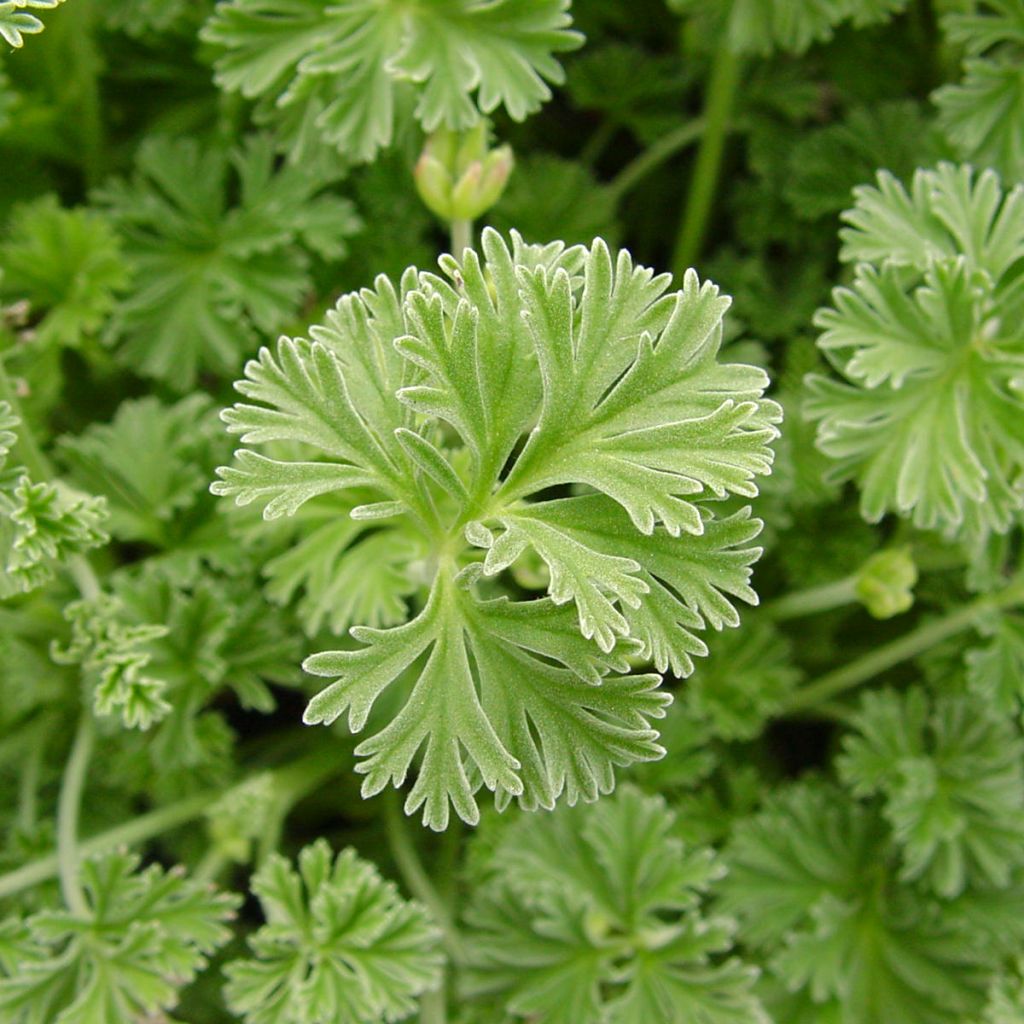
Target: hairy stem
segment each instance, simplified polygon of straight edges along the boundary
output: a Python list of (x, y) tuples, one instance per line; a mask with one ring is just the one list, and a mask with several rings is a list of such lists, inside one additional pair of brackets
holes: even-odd
[(62, 895), (68, 909), (76, 915), (83, 916), (89, 911), (81, 886), (78, 872), (80, 853), (78, 839), (78, 824), (86, 772), (94, 743), (95, 729), (91, 711), (87, 709), (82, 712), (69, 759), (66, 766), (59, 795), (57, 819), (57, 846), (58, 868)]
[(456, 259), (461, 259), (464, 250), (473, 246), (473, 226), (470, 220), (457, 219), (452, 221), (450, 225), (451, 253)]
[(231, 858), (218, 846), (210, 846), (198, 863), (192, 874), (193, 880), (204, 884), (214, 884), (223, 872), (231, 862)]
[(411, 893), (426, 906), (442, 933), (442, 941), (453, 962), (458, 964), (466, 961), (462, 940), (447, 904), (435, 888), (424, 867), (410, 835), (397, 791), (391, 791), (386, 795), (385, 808), (387, 833), (390, 849), (401, 874)]
[(442, 977), (441, 987), (436, 990), (425, 993), (420, 997), (420, 1024), (447, 1024), (447, 1009), (444, 988), (444, 981)]
[(607, 186), (608, 192), (616, 204), (645, 177), (678, 152), (702, 136), (705, 125), (701, 118), (684, 124), (663, 136), (642, 152), (623, 168)]
[(27, 750), (19, 781), (19, 793), (17, 822), (19, 827), (27, 833), (35, 827), (38, 819), (38, 791), (46, 739), (49, 723), (46, 719), (42, 719), (31, 729), (26, 746)]
[(942, 642), (974, 627), (979, 616), (987, 611), (1024, 604), (1024, 581), (1018, 580), (998, 593), (981, 597), (939, 619), (927, 623), (891, 642), (881, 646), (841, 668), (826, 674), (797, 690), (783, 706), (782, 714), (799, 713), (831, 701), (836, 696), (873, 679), (881, 673), (922, 653)]
[(606, 118), (596, 129), (579, 152), (579, 161), (587, 167), (591, 167), (595, 164), (612, 140), (619, 127), (615, 121)]
[[(113, 848), (141, 843), (201, 817), (212, 805), (222, 798), (229, 799), (250, 783), (253, 777), (264, 774), (267, 769), (262, 769), (230, 788), (205, 791), (156, 809), (81, 842), (78, 846), (80, 856), (91, 856)], [(46, 881), (60, 874), (59, 852), (52, 852), (0, 876), (0, 898), (8, 897)], [(304, 758), (270, 771), (293, 778), (304, 775), (311, 780), (310, 785), (323, 781), (342, 767), (335, 751), (322, 749)]]
[(704, 130), (683, 212), (671, 265), (673, 274), (678, 280), (698, 257), (705, 234), (717, 184), (721, 159), (741, 70), (741, 60), (723, 43), (715, 54), (705, 96)]
[(335, 755), (320, 762), (284, 767), (277, 772), (273, 781), (274, 804), (270, 818), (259, 839), (256, 860), (257, 866), (262, 865), (279, 847), (286, 820), (295, 805), (314, 789), (324, 777), (333, 773), (340, 763)]
[(857, 576), (851, 575), (839, 580), (802, 590), (786, 594), (764, 606), (764, 612), (776, 621), (784, 621), (824, 612), (858, 602), (856, 591)]

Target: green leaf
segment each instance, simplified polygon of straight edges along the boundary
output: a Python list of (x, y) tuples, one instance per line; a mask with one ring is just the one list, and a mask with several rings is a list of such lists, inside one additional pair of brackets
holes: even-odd
[(249, 1024), (365, 1024), (403, 1019), (416, 1008), (416, 997), (440, 985), (442, 957), (438, 951), (438, 933), (419, 904), (403, 900), (392, 883), (383, 880), (374, 866), (348, 848), (335, 857), (326, 841), (321, 839), (300, 852), (297, 871), (282, 857), (274, 853), (253, 878), (252, 888), (261, 903), (267, 923), (249, 938), (254, 958), (234, 961), (227, 966), (228, 983), (225, 994), (229, 1007)]
[(564, 809), (537, 822), (519, 821), (504, 832), (492, 856), (493, 872), (490, 882), (478, 891), (469, 909), (471, 961), (465, 989), (470, 997), (499, 996), (511, 1015), (545, 1024), (594, 1024), (612, 1020), (629, 1024), (653, 1021), (728, 1024), (768, 1022), (750, 989), (756, 973), (736, 959), (720, 959), (732, 948), (733, 923), (724, 917), (706, 918), (699, 906), (704, 891), (722, 873), (710, 849), (688, 849), (671, 834), (675, 819), (662, 800), (627, 788), (596, 807)]
[(1016, 969), (1008, 971), (992, 985), (989, 995), (989, 1000), (979, 1024), (1020, 1024), (1024, 1019), (1024, 978), (1022, 978), (1022, 964), (1018, 961)]
[(231, 933), (225, 926), (240, 900), (188, 880), (180, 870), (167, 872), (155, 864), (139, 872), (138, 856), (116, 852), (84, 863), (81, 870), (87, 908), (80, 916), (67, 911), (44, 911), (29, 917), (20, 931), (22, 949), (15, 964), (4, 962), (0, 985), (0, 1014), (12, 1024), (106, 1024), (155, 1016), (176, 1006), (179, 991), (205, 966), (208, 956), (226, 941)]
[(901, 100), (877, 105), (854, 107), (842, 120), (815, 131), (803, 134), (790, 149), (789, 174), (782, 186), (795, 213), (802, 218), (814, 219), (841, 211), (848, 206), (855, 187), (875, 176), (878, 168), (884, 168), (898, 180), (909, 179), (916, 168), (933, 164), (942, 156), (953, 154), (940, 144), (935, 131), (918, 104)]
[(295, 540), (267, 563), (263, 570), (267, 580), (266, 595), (274, 602), (285, 603), (302, 593), (295, 610), (310, 636), (326, 625), (334, 634), (344, 634), (352, 626), (362, 624), (377, 628), (397, 625), (408, 616), (407, 599), (419, 589), (416, 568), (427, 555), (421, 537), (399, 528), (374, 528), (373, 522), (353, 520), (350, 515), (359, 498), (351, 502), (340, 500), (312, 502), (299, 512), (291, 532)]
[(193, 789), (218, 780), (235, 735), (225, 719), (228, 694), (243, 707), (267, 714), (277, 707), (273, 685), (291, 686), (297, 682), (298, 631), (280, 611), (267, 607), (252, 576), (224, 577), (209, 569), (182, 571), (150, 562), (132, 571), (123, 571), (114, 578), (113, 592), (119, 603), (113, 636), (132, 635), (161, 625), (135, 650), (145, 657), (145, 676), (160, 682), (160, 694), (170, 708), (145, 737), (126, 737), (118, 749), (129, 765), (129, 779), (120, 781), (144, 791), (150, 786)]
[(925, 1024), (956, 1024), (980, 1009), (987, 980), (986, 950), (969, 938), (937, 908), (894, 882), (885, 832), (876, 815), (827, 783), (813, 782), (790, 786), (774, 794), (763, 811), (737, 825), (723, 856), (729, 872), (722, 884), (721, 908), (740, 917), (739, 939), (763, 950), (768, 958), (770, 971), (793, 995), (800, 994), (814, 1009), (805, 1020), (866, 1024), (897, 1024), (911, 1020)]
[(20, 423), (20, 419), (15, 415), (9, 402), (0, 400), (0, 471), (3, 470), (6, 460), (17, 440), (15, 429)]
[(800, 55), (813, 44), (830, 41), (837, 26), (849, 19), (858, 27), (886, 20), (906, 6), (906, 0), (814, 0), (795, 4), (787, 0), (719, 0), (703, 7), (694, 0), (670, 0), (671, 9), (685, 15), (694, 15), (711, 22), (717, 32), (723, 32), (731, 49), (738, 53), (750, 53), (766, 56), (777, 50)]
[(583, 38), (569, 29), (568, 0), (495, 0), (446, 0), (406, 9), (395, 1), (348, 0), (326, 7), (318, 0), (234, 0), (219, 5), (202, 38), (218, 47), (217, 80), (220, 87), (249, 97), (266, 96), (285, 111), (293, 104), (304, 104), (322, 137), (355, 161), (368, 161), (392, 142), (400, 84), (413, 83), (416, 100), (415, 115), (428, 133), (441, 125), (456, 129), (469, 128), (483, 114), (502, 106), (513, 120), (521, 121), (550, 97), (549, 83), (560, 84), (564, 76), (555, 54), (578, 48)]
[(132, 36), (145, 38), (152, 35), (194, 29), (191, 23), (196, 16), (206, 18), (210, 4), (205, 0), (196, 3), (192, 0), (113, 0), (105, 5), (105, 15), (113, 26)]
[(1024, 698), (1024, 617), (1016, 614), (1003, 613), (997, 616), (995, 622), (982, 624), (982, 633), (988, 637), (987, 645), (969, 650), (965, 656), (968, 687), (993, 707), (1005, 714), (1013, 714), (1018, 711)]
[(951, 41), (962, 45), (968, 54), (962, 82), (943, 86), (932, 97), (939, 110), (939, 121), (963, 159), (995, 168), (1009, 180), (1019, 179), (1024, 152), (1024, 73), (1021, 69), (1021, 59), (1024, 48), (1024, 18), (1017, 0), (985, 0), (969, 13), (949, 12), (943, 19), (943, 27)]
[(687, 683), (681, 698), (692, 716), (707, 721), (712, 734), (727, 740), (749, 740), (758, 735), (799, 681), (802, 673), (792, 664), (790, 644), (766, 619), (752, 618), (746, 621), (742, 629), (727, 631), (712, 640), (708, 659), (699, 664)]
[(35, 483), (25, 474), (15, 471), (0, 479), (0, 556), (3, 560), (4, 575), (0, 580), (0, 598), (30, 591), (52, 579), (56, 568), (72, 556), (106, 543), (108, 538), (103, 526), (107, 514), (105, 499), (87, 496), (62, 483)]
[[(481, 783), (496, 793), (500, 807), (516, 796), (525, 808), (552, 807), (557, 798), (592, 800), (613, 787), (613, 767), (662, 756), (648, 719), (662, 716), (667, 697), (654, 691), (657, 676), (595, 676), (596, 657), (587, 661), (565, 620), (546, 601), (523, 605), (476, 601), (439, 577), (424, 611), (408, 624), (386, 631), (357, 627), (352, 636), (368, 645), (355, 651), (326, 652), (308, 658), (303, 667), (314, 674), (340, 678), (311, 701), (304, 719), (309, 723), (330, 722), (346, 712), (353, 732), (361, 730), (376, 699), (408, 668), (417, 662), (419, 675), (406, 702), (388, 726), (356, 747), (365, 797), (403, 782), (420, 747), (424, 747), (416, 781), (405, 803), (407, 814), (423, 808), (424, 822), (438, 831), (448, 827), (449, 803), (464, 821), (478, 821), (474, 792)], [(479, 695), (470, 662), (481, 678)], [(585, 665), (590, 678), (580, 678)]]
[(145, 542), (166, 549), (183, 540), (184, 526), (195, 526), (197, 505), (201, 506), (212, 467), (226, 453), (209, 398), (196, 393), (168, 406), (153, 396), (122, 402), (110, 424), (93, 424), (77, 436), (64, 436), (58, 442), (61, 459), (71, 468), (71, 477), (92, 493), (107, 499), (110, 533), (120, 540)]
[[(627, 676), (629, 653), (684, 674), (705, 648), (695, 632), (738, 623), (733, 599), (757, 603), (748, 581), (760, 524), (745, 510), (716, 519), (714, 505), (727, 494), (755, 495), (754, 476), (769, 472), (778, 407), (761, 397), (768, 380), (759, 369), (716, 362), (725, 300), (690, 276), (681, 292), (665, 295), (668, 284), (620, 253), (616, 264), (600, 239), (588, 250), (528, 246), (514, 233), (511, 246), (487, 229), (478, 254), (440, 260), (445, 277), (407, 271), (398, 290), (380, 278), (374, 290), (344, 297), (310, 342), (285, 339), (251, 363), (238, 389), (248, 400), (223, 413), (230, 429), (249, 445), (272, 445), (278, 460), (244, 448), (213, 489), (240, 502), (261, 501), (267, 515), (295, 512), (315, 529), (268, 566), (273, 596), (284, 600), (306, 587), (308, 624), (319, 625), (327, 614), (364, 646), (312, 655), (306, 670), (335, 680), (308, 705), (305, 721), (330, 723), (344, 715), (358, 733), (386, 690), (394, 718), (357, 747), (366, 795), (417, 774), (405, 806), (438, 830), (447, 826), (450, 804), (465, 821), (477, 821), (476, 791), (493, 789), (500, 807), (516, 796), (526, 808), (593, 798), (613, 788), (613, 768), (661, 756), (650, 722), (664, 713), (656, 675)], [(532, 602), (502, 601), (525, 564), (545, 567), (536, 577), (548, 595)], [(538, 494), (554, 486), (590, 484), (607, 492), (564, 498)], [(339, 599), (343, 587), (366, 594), (359, 625), (355, 597)], [(389, 563), (388, 549), (413, 561)]]
[[(334, 260), (344, 254), (344, 238), (360, 226), (348, 201), (323, 192), (326, 182), (316, 171), (293, 167), (275, 170), (273, 144), (265, 137), (251, 138), (233, 155), (218, 145), (202, 148), (192, 139), (149, 138), (139, 150), (134, 179), (108, 185), (97, 197), (121, 233), (127, 258), (136, 278), (132, 295), (119, 306), (110, 334), (119, 342), (119, 358), (143, 374), (163, 380), (180, 392), (191, 387), (200, 371), (235, 372), (243, 356), (255, 348), (255, 334), (276, 332), (295, 314), (312, 286), (310, 275), (311, 252)], [(323, 224), (331, 223), (333, 243), (325, 250)]]
[(902, 850), (904, 879), (923, 878), (938, 894), (952, 898), (972, 882), (1007, 887), (1014, 868), (1024, 861), (1021, 851), (1024, 838), (1024, 743), (1014, 728), (979, 698), (945, 695), (930, 702), (921, 689), (899, 694), (889, 691), (867, 694), (852, 724), (857, 733), (846, 738), (838, 770), (857, 795), (881, 794), (885, 798), (884, 813)]
[[(692, 85), (697, 69), (670, 53), (655, 53), (628, 42), (617, 40), (587, 46), (569, 65), (566, 89), (576, 108), (601, 112), (612, 124), (628, 128), (641, 141), (650, 143), (679, 124), (679, 111), (683, 110), (687, 87)], [(543, 156), (535, 159), (538, 174), (545, 164), (554, 169), (563, 165), (562, 175), (569, 179), (570, 174), (581, 169), (578, 163), (564, 164)], [(521, 161), (509, 188), (515, 188), (522, 175), (523, 165)], [(595, 231), (576, 240), (585, 241), (604, 232)], [(546, 195), (536, 195), (534, 200), (546, 207)], [(522, 211), (528, 214), (527, 203), (521, 202)]]
[(27, 300), (38, 344), (77, 347), (84, 337), (96, 334), (104, 326), (129, 278), (117, 235), (103, 218), (90, 209), (62, 209), (54, 196), (47, 196), (15, 208), (6, 241), (0, 247), (0, 264), (5, 272), (0, 282), (0, 297)]
[(1006, 531), (1024, 500), (1018, 481), (1024, 456), (1018, 425), (1023, 407), (1019, 363), (1022, 344), (1012, 329), (1020, 304), (1020, 257), (1024, 252), (1024, 189), (1003, 193), (992, 171), (975, 177), (969, 169), (942, 165), (936, 172), (918, 172), (910, 195), (888, 175), (880, 175), (878, 189), (860, 189), (844, 235), (844, 258), (873, 261), (859, 264), (853, 286), (834, 291), (832, 308), (820, 311), (814, 322), (824, 331), (818, 343), (850, 383), (812, 377), (806, 411), (819, 422), (818, 445), (836, 461), (831, 476), (836, 480), (855, 479), (861, 489), (861, 512), (872, 522), (890, 510), (911, 517), (916, 525), (970, 537)]
[(37, 34), (43, 30), (44, 24), (37, 16), (27, 12), (33, 10), (50, 10), (58, 6), (64, 0), (3, 0), (0, 4), (0, 35), (9, 46), (16, 48), (23, 46), (25, 35)]
[(622, 234), (617, 219), (615, 198), (608, 186), (600, 184), (583, 165), (548, 154), (532, 154), (518, 160), (503, 196), (485, 219), (496, 228), (503, 231), (514, 229), (531, 242), (540, 243), (552, 237), (563, 239), (570, 243), (587, 243), (597, 236), (613, 242)]
[(1012, 180), (1018, 176), (1024, 153), (1024, 76), (1018, 58), (1011, 60), (969, 60), (964, 63), (965, 76), (960, 84), (943, 86), (933, 96), (939, 110), (940, 123), (962, 158), (995, 168)]
[(93, 688), (94, 706), (98, 715), (119, 713), (125, 726), (146, 729), (170, 712), (171, 707), (162, 697), (166, 683), (143, 673), (152, 656), (144, 647), (151, 641), (167, 635), (169, 627), (159, 624), (126, 624), (122, 618), (124, 610), (122, 603), (112, 595), (102, 594), (94, 599), (73, 602), (65, 607), (64, 616), (72, 627), (72, 639), (64, 649), (52, 644), (51, 657), (60, 664), (80, 664)]
[[(542, 268), (521, 272), (526, 318), (537, 353), (544, 393), (539, 424), (504, 485), (503, 493), (514, 498), (558, 483), (581, 482), (607, 494), (623, 506), (640, 532), (649, 535), (659, 519), (671, 534), (702, 532), (703, 524), (691, 496), (756, 495), (754, 476), (770, 472), (771, 454), (767, 444), (778, 434), (772, 424), (782, 416), (775, 404), (758, 402), (768, 379), (753, 367), (720, 366), (715, 359), (721, 338), (721, 318), (728, 305), (713, 284), (701, 282), (688, 270), (682, 291), (660, 301), (668, 281), (634, 265), (627, 252), (620, 253), (614, 268), (608, 248), (598, 241), (588, 253), (582, 296), (575, 302), (569, 276), (562, 269), (549, 276)], [(578, 328), (572, 319), (577, 308), (581, 317)], [(723, 384), (731, 397), (723, 398)]]

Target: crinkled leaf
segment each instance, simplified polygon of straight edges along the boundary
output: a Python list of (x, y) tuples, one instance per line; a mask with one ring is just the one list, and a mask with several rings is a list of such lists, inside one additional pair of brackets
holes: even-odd
[(252, 888), (261, 903), (267, 923), (249, 938), (253, 958), (233, 961), (226, 969), (229, 981), (224, 993), (230, 1008), (249, 1024), (362, 1024), (403, 1019), (415, 1009), (416, 997), (437, 987), (441, 980), (438, 934), (421, 905), (401, 899), (393, 883), (383, 880), (374, 866), (348, 848), (335, 857), (323, 838), (300, 852), (297, 872), (286, 859), (274, 853), (253, 878)]

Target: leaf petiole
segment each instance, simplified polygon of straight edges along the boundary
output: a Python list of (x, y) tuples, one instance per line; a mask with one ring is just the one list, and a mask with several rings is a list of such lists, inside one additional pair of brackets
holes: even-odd
[(883, 672), (923, 653), (945, 640), (971, 629), (984, 612), (1024, 604), (1024, 580), (1018, 579), (996, 594), (987, 594), (940, 618), (929, 622), (889, 643), (876, 648), (867, 654), (797, 690), (784, 705), (781, 714), (786, 715), (798, 713), (830, 701), (837, 696), (875, 678)]

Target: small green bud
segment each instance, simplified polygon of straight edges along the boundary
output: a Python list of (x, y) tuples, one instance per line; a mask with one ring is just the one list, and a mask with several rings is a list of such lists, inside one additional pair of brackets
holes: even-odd
[(452, 200), (453, 182), (449, 169), (435, 156), (425, 150), (416, 165), (414, 177), (418, 193), (424, 203), (434, 214), (443, 219), (448, 220), (452, 218)]
[(487, 146), (487, 125), (482, 120), (466, 132), (457, 133), (441, 128), (429, 136), (414, 171), (414, 177), (418, 193), (426, 206), (442, 220), (475, 220), (493, 206), (503, 193), (514, 164), (512, 150), (507, 144), (490, 151)]
[(907, 611), (914, 604), (913, 588), (919, 576), (908, 547), (902, 547), (879, 552), (871, 556), (860, 569), (855, 585), (856, 595), (872, 616), (879, 619), (889, 618)]

